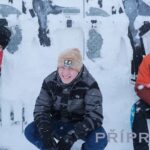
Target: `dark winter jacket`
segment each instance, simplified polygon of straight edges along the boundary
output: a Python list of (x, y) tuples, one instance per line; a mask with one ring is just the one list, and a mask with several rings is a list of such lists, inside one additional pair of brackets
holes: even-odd
[(74, 122), (75, 126), (75, 130), (78, 137), (79, 138), (83, 138), (89, 133), (93, 130), (101, 126), (102, 124), (103, 119), (102, 108), (102, 96), (99, 88), (97, 83), (92, 76), (87, 70), (85, 66), (84, 65), (79, 74), (75, 80), (70, 83), (71, 84), (66, 85), (62, 83), (56, 70), (55, 72), (54, 72), (47, 77), (44, 81), (39, 95), (36, 101), (34, 112), (34, 119), (38, 128), (42, 138), (48, 138), (44, 135), (44, 131), (49, 131), (48, 135), (50, 135), (52, 129), (51, 128), (51, 119), (60, 119), (65, 122)]

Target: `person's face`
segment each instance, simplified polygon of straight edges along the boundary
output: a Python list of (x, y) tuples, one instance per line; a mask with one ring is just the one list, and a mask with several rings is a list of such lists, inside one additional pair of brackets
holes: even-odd
[(67, 67), (59, 67), (58, 69), (58, 73), (61, 79), (64, 84), (68, 84), (76, 78), (78, 74), (78, 73), (79, 72), (74, 69)]

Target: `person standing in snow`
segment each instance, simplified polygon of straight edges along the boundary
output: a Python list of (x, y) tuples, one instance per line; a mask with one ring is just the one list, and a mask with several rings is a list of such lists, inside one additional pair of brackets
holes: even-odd
[[(37, 147), (42, 150), (71, 150), (71, 148), (76, 141), (80, 139), (84, 140), (84, 143), (82, 145), (82, 150), (104, 150), (107, 144), (107, 136), (105, 131), (102, 125), (103, 120), (102, 97), (98, 84), (89, 72), (85, 66), (82, 61), (82, 57), (79, 49), (75, 48), (66, 50), (61, 53), (58, 58), (58, 65), (57, 70), (52, 73), (44, 79), (40, 93), (36, 101), (34, 112), (34, 121), (26, 127), (25, 131), (25, 135), (28, 140)], [(97, 139), (96, 133), (100, 133), (102, 135), (101, 138)], [(58, 143), (54, 140), (57, 139)]]
[(149, 133), (148, 129), (147, 120), (148, 119), (150, 118), (150, 54), (148, 54), (148, 55), (144, 57), (141, 64), (140, 65), (139, 69), (135, 86), (135, 90), (137, 94), (140, 98), (141, 99), (134, 104), (135, 112), (133, 120), (132, 128), (132, 132), (136, 135), (134, 139), (133, 137), (133, 142), (134, 150), (149, 150)]
[(11, 32), (9, 29), (3, 26), (0, 26), (0, 76), (1, 74), (2, 61), (3, 57), (3, 51), (8, 44), (10, 40)]

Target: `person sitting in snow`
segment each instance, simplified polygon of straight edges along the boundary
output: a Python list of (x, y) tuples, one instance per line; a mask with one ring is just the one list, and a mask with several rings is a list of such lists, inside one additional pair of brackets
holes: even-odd
[(139, 69), (135, 86), (135, 89), (137, 94), (140, 98), (141, 99), (134, 104), (135, 112), (133, 120), (132, 129), (132, 130), (135, 135), (134, 139), (133, 137), (133, 142), (134, 150), (149, 150), (149, 133), (148, 129), (147, 120), (146, 119), (150, 118), (150, 54), (148, 54), (148, 55), (144, 57), (141, 64), (140, 65)]
[[(27, 139), (41, 150), (71, 150), (71, 148), (76, 141), (80, 139), (84, 140), (84, 143), (82, 145), (82, 150), (104, 150), (107, 144), (107, 136), (105, 131), (102, 125), (103, 120), (102, 97), (98, 84), (89, 72), (85, 66), (82, 61), (82, 57), (79, 49), (74, 48), (66, 50), (61, 53), (58, 58), (58, 65), (57, 70), (52, 73), (44, 79), (40, 93), (36, 101), (34, 112), (34, 121), (27, 126), (25, 130), (25, 135)], [(97, 139), (96, 133), (101, 133), (101, 138)], [(57, 138), (58, 142), (55, 141)]]
[(8, 44), (10, 40), (11, 32), (9, 29), (3, 26), (0, 26), (0, 76), (1, 74), (1, 70), (3, 55), (3, 51)]

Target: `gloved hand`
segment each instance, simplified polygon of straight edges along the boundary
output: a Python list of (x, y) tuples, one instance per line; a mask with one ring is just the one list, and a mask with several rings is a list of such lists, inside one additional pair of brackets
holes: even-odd
[(52, 135), (52, 128), (49, 126), (50, 127), (44, 126), (40, 128), (40, 136), (42, 140), (44, 147), (44, 148), (49, 150), (49, 148), (56, 148), (56, 144), (57, 146), (55, 139), (54, 141), (54, 137)]
[(74, 134), (70, 135), (68, 134), (66, 135), (62, 138), (60, 140), (57, 145), (58, 150), (70, 150), (72, 146), (77, 139), (75, 135)]
[(79, 122), (74, 125), (74, 129), (76, 134), (78, 137), (78, 138), (83, 139), (92, 131), (92, 128), (90, 124), (86, 121), (81, 121), (83, 122)]
[(45, 149), (43, 150), (55, 150), (57, 145), (56, 142), (53, 137), (49, 137), (49, 138), (43, 140), (44, 147)]

